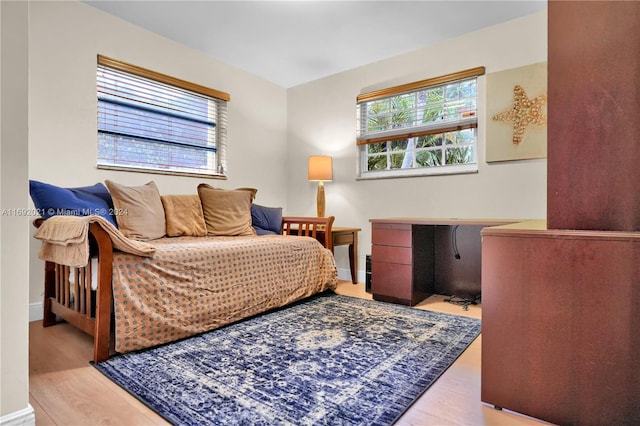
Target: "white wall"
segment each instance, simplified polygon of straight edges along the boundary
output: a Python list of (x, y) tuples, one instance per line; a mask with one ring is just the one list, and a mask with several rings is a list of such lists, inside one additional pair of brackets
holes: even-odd
[[(485, 160), (484, 107), (486, 96), (484, 89), (485, 77), (479, 77), (479, 172), (475, 174), (371, 180), (356, 180), (358, 160), (356, 145), (356, 96), (367, 91), (438, 76), (483, 65), (487, 73), (547, 61), (547, 10), (481, 30), (431, 46), (296, 87), (288, 90), (288, 208), (291, 213), (315, 215), (315, 183), (306, 181), (307, 156), (317, 154), (325, 154), (334, 156), (334, 181), (325, 184), (327, 203), (327, 215), (335, 215), (337, 226), (353, 226), (361, 228), (359, 254), (359, 277), (364, 280), (364, 256), (370, 253), (370, 218), (394, 217), (525, 218), (546, 218), (546, 159), (487, 164)], [(339, 247), (335, 250), (339, 269), (348, 268), (347, 253)]]
[[(29, 178), (63, 186), (84, 186), (110, 179), (123, 184), (136, 185), (155, 179), (162, 194), (195, 193), (198, 183), (207, 181), (212, 185), (227, 188), (252, 186), (259, 189), (256, 201), (262, 205), (286, 207), (286, 169), (282, 167), (286, 153), (286, 90), (276, 85), (123, 21), (83, 3), (64, 1), (31, 2), (29, 54), (30, 100)], [(199, 178), (98, 170), (96, 166), (97, 142), (96, 105), (96, 61), (97, 53), (228, 93), (232, 96), (228, 108), (228, 181)], [(30, 303), (39, 303), (42, 298), (43, 262), (37, 258), (39, 242), (30, 238)]]
[(28, 58), (27, 54), (29, 5), (25, 2), (14, 2), (2, 1), (0, 5), (1, 50), (2, 54), (0, 84), (1, 107), (0, 158), (0, 210), (4, 211), (0, 218), (0, 332), (1, 336), (0, 355), (0, 424), (35, 424), (33, 410), (29, 405), (28, 382), (28, 321), (27, 310), (29, 277), (28, 270), (28, 218), (16, 213), (28, 207), (28, 178), (26, 169), (28, 150)]

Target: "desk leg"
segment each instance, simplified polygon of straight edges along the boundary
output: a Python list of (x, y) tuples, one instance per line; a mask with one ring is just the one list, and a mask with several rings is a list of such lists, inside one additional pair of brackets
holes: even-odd
[(357, 278), (356, 262), (357, 244), (357, 237), (354, 236), (354, 242), (351, 244), (349, 244), (349, 253), (350, 269), (352, 281), (353, 285), (358, 283)]
[(358, 251), (357, 232), (355, 229), (342, 229), (332, 233), (333, 244), (332, 247), (332, 252), (334, 252), (335, 247), (347, 245), (348, 247), (350, 271), (352, 283), (357, 285), (357, 249)]

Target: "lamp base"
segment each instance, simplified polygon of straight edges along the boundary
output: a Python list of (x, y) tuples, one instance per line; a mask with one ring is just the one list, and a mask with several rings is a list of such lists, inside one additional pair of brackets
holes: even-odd
[(325, 217), (325, 194), (323, 181), (319, 181), (318, 183), (317, 196), (317, 216), (320, 217)]

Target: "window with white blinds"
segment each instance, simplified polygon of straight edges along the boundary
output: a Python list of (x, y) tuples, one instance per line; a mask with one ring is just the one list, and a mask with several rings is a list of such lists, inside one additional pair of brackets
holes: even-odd
[(210, 89), (108, 58), (99, 55), (97, 72), (98, 126), (98, 168), (104, 168), (159, 173), (215, 176), (225, 178), (226, 118), (228, 94)]
[(357, 99), (357, 143), (360, 155), (360, 178), (367, 178), (475, 172), (477, 167), (477, 76), (484, 74), (484, 66), (473, 69), (359, 95)]

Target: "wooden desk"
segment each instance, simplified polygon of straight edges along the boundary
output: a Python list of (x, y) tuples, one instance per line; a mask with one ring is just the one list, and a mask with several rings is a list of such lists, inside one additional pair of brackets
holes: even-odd
[(350, 269), (352, 281), (353, 284), (357, 284), (357, 250), (358, 232), (362, 230), (360, 228), (344, 227), (333, 226), (331, 231), (333, 247), (340, 245), (348, 245), (349, 255)]
[(515, 220), (463, 219), (391, 218), (393, 219), (371, 219), (372, 229), (372, 266), (371, 287), (373, 298), (377, 300), (413, 306), (432, 294), (442, 294), (469, 297), (478, 296), (481, 292), (481, 241), (480, 232), (484, 227), (519, 222)]

